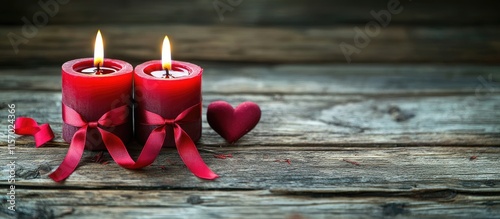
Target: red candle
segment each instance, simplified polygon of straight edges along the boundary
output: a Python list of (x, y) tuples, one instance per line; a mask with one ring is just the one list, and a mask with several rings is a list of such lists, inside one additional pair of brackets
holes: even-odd
[(141, 64), (136, 67), (134, 77), (134, 85), (136, 106), (135, 115), (135, 127), (137, 140), (148, 148), (155, 145), (165, 147), (176, 147), (181, 158), (194, 175), (204, 179), (214, 179), (218, 177), (215, 173), (211, 171), (203, 161), (196, 148), (195, 142), (199, 140), (201, 136), (201, 91), (202, 75), (203, 69), (195, 64), (178, 61), (171, 61), (170, 54), (170, 44), (166, 36), (163, 45), (163, 50), (162, 61), (158, 60), (150, 61)]
[[(201, 103), (201, 86), (203, 69), (195, 64), (171, 60), (169, 39), (165, 37), (162, 50), (162, 60), (149, 61), (137, 66), (135, 70), (134, 80), (135, 100), (137, 104), (137, 112), (140, 110), (146, 110), (157, 114), (165, 118), (175, 118), (183, 111), (197, 104)], [(136, 115), (135, 127), (137, 140), (141, 143), (145, 143), (148, 137), (155, 127), (150, 125), (145, 125), (140, 115)], [(197, 121), (181, 124), (183, 129), (191, 138), (195, 142), (199, 140), (201, 136), (201, 112)], [(167, 137), (163, 143), (163, 147), (174, 147), (175, 145), (172, 129), (167, 129)]]
[[(201, 103), (201, 91), (202, 75), (203, 69), (195, 64), (178, 61), (171, 61), (170, 54), (170, 46), (167, 36), (163, 43), (162, 56), (162, 60), (149, 61), (136, 66), (134, 79), (135, 99), (138, 110), (146, 110), (157, 114), (165, 118), (169, 118), (174, 119), (185, 110), (197, 104)], [(181, 124), (182, 128), (191, 138), (194, 142), (198, 141), (201, 136), (201, 111), (199, 117), (196, 121)], [(137, 114), (135, 126), (137, 140), (141, 143), (145, 142), (152, 131), (155, 127), (150, 125), (146, 125), (141, 120), (141, 116)], [(175, 146), (172, 129), (167, 129), (167, 137), (162, 145), (165, 147), (171, 147)]]
[[(161, 71), (162, 65), (160, 60), (155, 60), (146, 62), (137, 66), (135, 70), (134, 82), (135, 88), (135, 98), (138, 110), (146, 110), (160, 115), (164, 118), (175, 118), (182, 112), (188, 108), (200, 103), (201, 101), (201, 94), (202, 68), (196, 65), (190, 63), (177, 61), (172, 61), (172, 69), (179, 71), (186, 70), (190, 75), (178, 78), (164, 78), (151, 76), (151, 73), (155, 71)], [(201, 112), (199, 118), (193, 122), (181, 124), (181, 126), (194, 142), (198, 141), (201, 136)], [(155, 127), (148, 125), (144, 125), (144, 122), (140, 120), (140, 115), (137, 115), (135, 128), (138, 141), (143, 144)], [(167, 137), (163, 145), (165, 147), (171, 147), (175, 146), (172, 129), (167, 129)]]
[[(113, 109), (126, 105), (130, 108), (130, 104), (132, 89), (133, 67), (128, 63), (120, 60), (108, 59), (103, 59), (102, 39), (99, 31), (96, 41), (96, 50), (94, 59), (90, 58), (77, 59), (69, 61), (63, 64), (62, 69), (62, 103), (68, 107), (71, 108), (81, 115), (82, 119), (88, 122), (94, 122), (98, 120), (106, 113)], [(125, 143), (131, 140), (132, 135), (132, 115), (129, 113), (125, 115), (127, 122), (118, 126), (110, 127), (103, 127), (103, 129), (112, 133), (119, 137)], [(85, 148), (91, 150), (105, 150), (99, 130), (89, 127), (86, 138)], [(63, 123), (63, 139), (67, 142), (71, 142), (73, 136), (79, 128)]]

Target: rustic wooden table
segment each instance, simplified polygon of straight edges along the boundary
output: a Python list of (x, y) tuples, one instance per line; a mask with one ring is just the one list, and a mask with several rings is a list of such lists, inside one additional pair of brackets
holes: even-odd
[[(43, 9), (35, 0), (8, 1), (0, 10), (0, 108), (0, 184), (2, 188), (0, 218), (268, 218), (273, 219), (374, 218), (500, 218), (500, 26), (499, 1), (440, 0), (400, 1), (405, 10), (391, 16), (390, 22), (351, 55), (350, 65), (339, 46), (343, 42), (355, 46), (356, 31), (375, 19), (370, 11), (386, 10), (389, 0), (352, 1), (348, 0), (254, 0), (250, 1), (204, 0), (158, 0), (142, 1), (110, 0), (62, 1), (44, 24)], [(61, 163), (69, 145), (61, 139), (61, 63), (72, 59), (92, 56), (92, 43), (97, 29), (101, 29), (105, 40), (106, 57), (124, 60), (134, 65), (160, 57), (160, 45), (164, 35), (169, 33), (173, 46), (173, 57), (178, 60), (192, 61), (205, 69), (203, 81), (203, 135), (198, 146), (205, 161), (221, 177), (214, 181), (199, 180), (189, 172), (174, 149), (164, 149), (154, 164), (137, 172), (121, 168), (106, 153), (96, 162), (99, 152), (86, 151), (78, 169), (63, 183), (55, 183), (46, 176)], [(225, 100), (235, 105), (248, 100), (258, 103), (263, 112), (261, 121), (254, 130), (233, 145), (229, 145), (207, 125), (205, 115), (208, 104), (217, 100)], [(17, 137), (13, 156), (9, 154), (7, 140), (8, 104), (15, 104), (15, 115), (33, 117), (41, 123), (50, 123), (56, 134), (54, 141), (41, 148), (35, 148), (32, 136)], [(15, 160), (15, 212), (9, 210), (9, 164)], [(36, 29), (26, 27), (23, 18), (31, 21), (38, 15)], [(214, 6), (233, 3), (221, 16)], [(141, 147), (130, 143), (131, 154), (137, 157)], [(222, 160), (221, 154), (233, 155)]]
[[(60, 82), (59, 67), (3, 70), (0, 98), (2, 104), (1, 117), (4, 124), (8, 113), (6, 104), (16, 104), (16, 116), (31, 116), (41, 122), (49, 122), (56, 133), (56, 139), (45, 147), (35, 149), (32, 137), (18, 137), (15, 151), (16, 173), (16, 215), (43, 218), (94, 218), (105, 217), (126, 218), (144, 217), (152, 212), (159, 218), (327, 218), (340, 214), (347, 218), (399, 216), (417, 217), (464, 217), (470, 215), (482, 218), (494, 218), (500, 216), (500, 147), (500, 94), (486, 89), (476, 89), (489, 84), (481, 84), (477, 77), (484, 77), (491, 86), (497, 86), (499, 67), (412, 65), (391, 66), (371, 65), (274, 65), (202, 63), (206, 70), (204, 76), (204, 109), (212, 101), (223, 99), (235, 105), (249, 99), (261, 105), (263, 113), (262, 120), (255, 129), (234, 145), (227, 145), (204, 121), (202, 138), (198, 145), (205, 160), (221, 177), (214, 181), (204, 181), (193, 176), (185, 167), (174, 149), (164, 149), (154, 165), (138, 171), (126, 170), (116, 165), (106, 152), (102, 163), (91, 161), (99, 152), (86, 152), (79, 168), (62, 184), (55, 183), (46, 176), (54, 168), (59, 165), (69, 146), (61, 139)], [(7, 164), (14, 158), (6, 152), (6, 143), (2, 140), (0, 162)], [(3, 166), (0, 184), (7, 186), (8, 166)], [(231, 154), (232, 158), (218, 159), (215, 154)], [(3, 206), (1, 212), (4, 217), (13, 214)], [(139, 147), (132, 145), (133, 155), (138, 155)], [(2, 205), (7, 206), (7, 198), (2, 195)]]

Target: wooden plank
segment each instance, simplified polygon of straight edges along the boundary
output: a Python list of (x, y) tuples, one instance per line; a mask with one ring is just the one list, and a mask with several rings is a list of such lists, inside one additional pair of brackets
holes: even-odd
[[(481, 97), (466, 94), (424, 95), (401, 94), (383, 95), (303, 95), (251, 95), (247, 94), (231, 95), (208, 94), (204, 96), (203, 106), (205, 111), (210, 102), (218, 100), (224, 100), (235, 105), (244, 101), (250, 100), (260, 104), (263, 114), (261, 122), (239, 145), (299, 145), (309, 144), (320, 145), (356, 145), (360, 144), (374, 146), (382, 144), (417, 145), (462, 145), (466, 146), (481, 145), (498, 145), (500, 126), (500, 95), (491, 92), (488, 96)], [(57, 92), (31, 92), (5, 91), (0, 94), (0, 100), (4, 105), (12, 103), (16, 104), (16, 116), (27, 116), (32, 117), (42, 122), (51, 122), (56, 133), (61, 133), (61, 94)], [(208, 145), (217, 145), (225, 143), (204, 121), (203, 126), (204, 137), (200, 143)], [(0, 114), (3, 118), (7, 118), (7, 110), (2, 110)], [(307, 125), (307, 132), (303, 130)]]
[[(243, 64), (235, 64), (212, 62), (195, 62), (204, 68), (204, 76), (203, 91), (207, 94), (265, 94), (274, 95), (278, 98), (283, 94), (336, 94), (391, 95), (397, 94), (414, 95), (428, 95), (473, 94), (480, 97), (500, 91), (500, 74), (500, 66), (455, 65), (451, 66), (422, 64), (414, 65), (383, 65), (379, 64), (349, 65), (318, 64), (312, 65), (291, 64), (283, 65)], [(6, 68), (0, 69), (1, 78), (0, 85), (0, 90), (10, 91), (15, 90), (50, 91), (61, 91), (61, 73), (60, 66), (49, 67), (45, 66), (33, 68)]]
[(115, 190), (74, 190), (58, 189), (41, 190), (17, 189), (17, 196), (20, 200), (16, 214), (11, 214), (3, 207), (0, 215), (21, 217), (26, 216), (44, 218), (187, 218), (263, 218), (290, 219), (307, 218), (311, 219), (320, 218), (358, 218), (362, 217), (371, 218), (401, 217), (408, 218), (459, 218), (472, 215), (476, 218), (494, 218), (500, 214), (500, 196), (496, 194), (487, 195), (473, 194), (448, 194), (444, 193), (440, 196), (428, 197), (418, 195), (407, 197), (403, 196), (373, 197), (367, 194), (362, 196), (336, 195), (332, 196), (328, 195), (320, 196), (309, 194), (288, 195), (276, 194), (271, 191), (181, 191)]
[[(257, 128), (234, 145), (227, 145), (203, 122), (203, 139), (198, 145), (205, 162), (222, 177), (214, 181), (201, 180), (191, 175), (173, 149), (165, 149), (153, 165), (142, 170), (132, 171), (119, 167), (105, 154), (106, 165), (90, 161), (98, 152), (86, 152), (79, 168), (64, 184), (54, 183), (46, 175), (59, 165), (69, 146), (61, 140), (59, 68), (15, 69), (2, 69), (2, 86), (8, 86), (0, 92), (0, 125), (4, 124), (7, 112), (5, 104), (16, 103), (16, 116), (29, 115), (42, 122), (50, 122), (56, 132), (56, 140), (45, 147), (35, 149), (32, 137), (18, 137), (14, 156), (7, 154), (4, 131), (0, 136), (0, 163), (16, 162), (16, 199), (18, 207), (15, 215), (7, 209), (7, 197), (2, 195), (0, 217), (35, 218), (98, 218), (107, 217), (126, 218), (147, 217), (153, 212), (160, 218), (191, 218), (199, 215), (205, 218), (327, 218), (341, 215), (345, 218), (373, 217), (440, 218), (457, 218), (466, 217), (495, 218), (500, 212), (500, 174), (498, 170), (500, 130), (500, 96), (497, 87), (497, 66), (480, 67), (468, 66), (395, 66), (391, 68), (380, 66), (284, 65), (271, 66), (257, 65), (225, 65), (211, 64), (205, 78), (204, 110), (211, 101), (222, 99), (234, 104), (247, 100), (258, 102), (263, 110), (263, 119)], [(0, 165), (0, 185), (8, 187), (8, 165)], [(130, 144), (133, 156), (139, 155), (139, 146)], [(213, 154), (231, 154), (233, 158), (217, 159)], [(304, 76), (303, 70), (313, 69), (310, 75)], [(478, 86), (483, 89), (481, 93), (475, 93)]]
[[(96, 23), (105, 24), (157, 23), (194, 24), (250, 25), (331, 25), (348, 23), (353, 24), (364, 24), (374, 19), (370, 11), (387, 10), (389, 0), (368, 0), (355, 2), (346, 0), (316, 0), (311, 2), (295, 0), (243, 0), (239, 1), (213, 0), (193, 0), (189, 1), (171, 0), (167, 2), (159, 0), (152, 0), (145, 2), (114, 0), (108, 1), (89, 0), (84, 2), (80, 1), (71, 1), (67, 4), (61, 6), (50, 20), (50, 24), (92, 24)], [(500, 6), (498, 1), (486, 0), (475, 2), (464, 0), (443, 0), (437, 1), (425, 0), (417, 1), (400, 1), (403, 10), (399, 13), (391, 16), (391, 24), (461, 25), (468, 24), (499, 24), (500, 17), (496, 9)], [(22, 25), (21, 17), (26, 16), (30, 21), (35, 13), (43, 10), (36, 1), (20, 0), (7, 2), (0, 15), (0, 19), (3, 24), (16, 25)], [(213, 5), (218, 2), (221, 11), (225, 11), (221, 20)]]
[[(340, 47), (343, 42), (355, 46), (354, 39), (356, 34), (353, 26), (324, 27), (299, 27), (281, 28), (259, 27), (197, 26), (175, 25), (77, 26), (50, 25), (40, 29), (35, 37), (29, 39), (27, 44), (19, 44), (17, 53), (9, 40), (0, 41), (0, 64), (12, 66), (44, 66), (50, 64), (58, 65), (71, 59), (92, 56), (95, 33), (98, 28), (102, 30), (105, 40), (107, 57), (126, 60), (135, 65), (151, 59), (160, 59), (160, 45), (164, 35), (169, 34), (172, 40), (174, 59), (187, 60), (276, 63), (349, 63)], [(500, 33), (498, 26), (463, 27), (417, 27), (389, 26), (383, 30), (367, 44), (358, 46), (359, 52), (353, 53), (350, 57), (352, 63), (381, 62), (403, 62), (418, 63), (422, 62), (443, 63), (460, 63), (467, 62), (497, 64), (500, 60), (500, 41), (498, 37)], [(10, 33), (21, 34), (21, 26), (0, 26), (0, 35), (6, 36)]]
[[(254, 101), (260, 105), (263, 113), (262, 119), (257, 128), (240, 141), (238, 145), (287, 145), (291, 146), (304, 145), (363, 145), (367, 146), (388, 145), (460, 145), (464, 146), (485, 145), (497, 145), (500, 141), (500, 94), (491, 93), (486, 96), (479, 96), (469, 94), (419, 95), (408, 94), (374, 95), (329, 95), (265, 95), (244, 94), (232, 95), (210, 94), (204, 95), (203, 108), (203, 116), (209, 103), (218, 100), (224, 100), (235, 105), (247, 100)], [(5, 91), (0, 94), (0, 102), (7, 104), (16, 103), (16, 116), (30, 116), (42, 122), (50, 122), (58, 135), (61, 131), (61, 96), (60, 92), (12, 91)], [(209, 126), (204, 118), (203, 129), (204, 135), (200, 143), (204, 145), (220, 145), (225, 143)], [(1, 118), (7, 118), (7, 110), (1, 110), (0, 114)], [(5, 142), (4, 136), (1, 141)]]
[[(270, 146), (265, 144), (248, 146), (235, 145), (207, 146), (200, 145), (202, 156), (207, 164), (222, 177), (214, 181), (207, 181), (197, 178), (189, 172), (174, 149), (165, 149), (151, 166), (135, 171), (124, 169), (115, 164), (106, 152), (103, 159), (110, 162), (106, 164), (96, 163), (91, 160), (100, 152), (85, 151), (80, 167), (62, 184), (54, 183), (47, 175), (59, 165), (67, 151), (67, 144), (52, 143), (42, 148), (34, 148), (33, 144), (20, 141), (15, 149), (15, 157), (7, 154), (6, 145), (2, 146), (0, 162), (7, 164), (15, 159), (16, 164), (16, 187), (43, 189), (47, 188), (130, 189), (186, 189), (215, 190), (242, 190), (271, 189), (276, 192), (293, 194), (308, 193), (327, 194), (354, 193), (434, 193), (438, 191), (481, 194), (500, 193), (500, 174), (498, 170), (498, 147), (394, 147), (390, 146), (380, 147), (328, 146), (303, 145), (294, 147), (286, 146)], [(0, 185), (8, 185), (8, 174), (2, 174), (0, 178)], [(231, 154), (233, 158), (219, 159), (212, 154)], [(138, 146), (131, 146), (131, 154), (136, 157), (140, 151)], [(1, 172), (8, 172), (9, 165), (1, 165)]]

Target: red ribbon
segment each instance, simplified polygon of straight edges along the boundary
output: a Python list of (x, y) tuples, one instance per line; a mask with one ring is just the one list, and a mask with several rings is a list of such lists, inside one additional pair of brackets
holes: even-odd
[[(196, 176), (203, 179), (214, 179), (218, 177), (205, 163), (201, 157), (194, 143), (188, 134), (184, 131), (180, 125), (184, 123), (194, 122), (198, 120), (201, 113), (201, 102), (181, 112), (175, 119), (166, 119), (159, 115), (149, 111), (143, 110), (138, 110), (143, 119), (142, 124), (145, 125), (158, 126), (152, 131), (145, 144), (144, 148), (161, 147), (165, 141), (167, 128), (172, 128), (173, 130), (176, 147), (181, 158), (189, 170)], [(141, 155), (146, 152), (142, 151)]]
[(15, 134), (22, 135), (29, 135), (33, 136), (35, 141), (36, 145), (37, 148), (54, 138), (54, 134), (49, 124), (43, 124), (39, 126), (35, 120), (31, 118), (25, 117), (18, 117), (15, 122), (15, 128), (14, 130)]
[[(173, 128), (174, 138), (179, 155), (188, 168), (195, 176), (205, 179), (214, 179), (219, 176), (211, 171), (202, 159), (194, 143), (188, 134), (181, 128), (180, 124), (192, 122), (196, 121), (201, 113), (201, 105), (200, 103), (185, 110), (174, 119), (164, 119), (160, 115), (144, 110), (140, 111), (145, 125), (159, 126), (152, 131), (148, 138), (136, 162), (130, 156), (126, 148), (121, 139), (112, 133), (102, 128), (109, 128), (121, 125), (126, 122), (126, 116), (129, 112), (127, 106), (122, 106), (109, 111), (102, 116), (98, 121), (88, 122), (82, 118), (80, 114), (73, 109), (63, 104), (62, 113), (63, 121), (67, 124), (79, 128), (75, 133), (72, 138), (67, 154), (59, 167), (48, 176), (57, 182), (62, 181), (71, 175), (77, 167), (82, 157), (86, 141), (86, 135), (89, 128), (96, 128), (100, 133), (103, 142), (108, 151), (117, 164), (125, 168), (132, 169), (138, 169), (150, 165), (156, 158), (159, 154), (166, 137), (166, 127)], [(34, 135), (38, 146), (55, 137), (47, 123), (39, 127), (32, 118), (19, 118), (16, 121), (16, 134), (27, 135)]]
[(98, 121), (88, 122), (84, 120), (80, 114), (71, 108), (63, 104), (62, 113), (63, 121), (67, 124), (79, 128), (73, 136), (66, 156), (59, 167), (48, 176), (58, 182), (67, 178), (76, 168), (83, 154), (85, 146), (87, 132), (89, 128), (97, 128), (101, 135), (103, 142), (106, 146), (111, 145), (122, 145), (124, 148), (122, 140), (112, 133), (105, 130), (102, 128), (108, 128), (121, 125), (126, 122), (126, 116), (129, 112), (127, 106), (122, 106), (109, 111), (102, 116)]

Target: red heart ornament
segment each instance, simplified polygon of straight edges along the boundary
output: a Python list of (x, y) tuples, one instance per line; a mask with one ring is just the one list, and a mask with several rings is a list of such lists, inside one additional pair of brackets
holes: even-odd
[(239, 139), (250, 131), (256, 126), (260, 119), (261, 115), (261, 111), (259, 106), (255, 103), (248, 101), (244, 102), (239, 105), (234, 109), (230, 104), (224, 101), (216, 101), (211, 103), (208, 107), (207, 112), (207, 120), (210, 126), (229, 143), (233, 143)]

